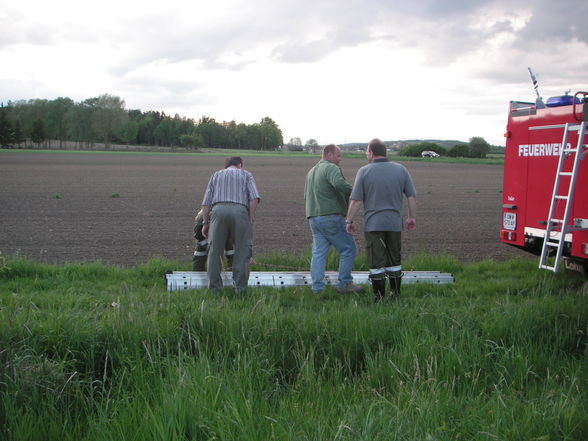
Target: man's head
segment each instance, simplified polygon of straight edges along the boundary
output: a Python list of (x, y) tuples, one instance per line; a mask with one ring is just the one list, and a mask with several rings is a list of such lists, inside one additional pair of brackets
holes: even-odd
[(230, 157), (225, 160), (225, 168), (226, 168), (233, 166), (241, 168), (243, 164), (243, 161), (241, 157), (233, 156), (235, 157)]
[(323, 148), (322, 155), (322, 159), (327, 160), (337, 165), (340, 163), (341, 159), (341, 149), (337, 146), (333, 144), (329, 144)]
[(387, 147), (380, 139), (376, 138), (369, 142), (366, 151), (368, 158), (370, 158), (370, 154), (373, 157), (386, 157), (387, 153)]

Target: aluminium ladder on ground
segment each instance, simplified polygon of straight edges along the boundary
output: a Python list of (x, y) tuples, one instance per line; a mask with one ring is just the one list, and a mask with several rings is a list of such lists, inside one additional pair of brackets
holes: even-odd
[[(278, 288), (311, 286), (311, 280), (310, 273), (306, 272), (250, 272), (248, 283), (248, 287), (269, 287)], [(181, 291), (208, 287), (208, 278), (206, 272), (183, 271), (170, 271), (165, 274), (165, 280), (167, 291)], [(435, 271), (405, 271), (403, 278), (403, 284), (423, 283), (438, 284), (450, 284), (455, 282), (452, 274)], [(370, 283), (369, 272), (352, 272), (353, 284), (366, 285)], [(336, 285), (338, 281), (338, 272), (328, 271), (324, 273), (326, 285)], [(232, 272), (221, 272), (224, 287), (233, 287)]]
[[(573, 202), (576, 179), (578, 174), (579, 164), (588, 146), (583, 143), (588, 127), (585, 120), (578, 124), (571, 124), (531, 127), (530, 130), (534, 130), (558, 128), (565, 128), (561, 144), (559, 158), (554, 183), (543, 244), (540, 257), (539, 268), (557, 272), (562, 259), (566, 234), (573, 229), (569, 222)], [(576, 147), (568, 147), (568, 133), (578, 131), (578, 141)], [(559, 200), (565, 204), (562, 219), (555, 218)], [(560, 193), (562, 179), (569, 179), (567, 190)], [(566, 162), (573, 155), (571, 171), (564, 171)], [(553, 255), (555, 249), (555, 260), (551, 266), (548, 262), (549, 257)]]

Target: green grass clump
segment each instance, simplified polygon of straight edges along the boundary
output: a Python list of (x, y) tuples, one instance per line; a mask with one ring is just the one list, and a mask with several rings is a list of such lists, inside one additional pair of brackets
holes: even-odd
[[(341, 295), (329, 286), (323, 295), (313, 295), (308, 288), (257, 288), (242, 296), (214, 296), (205, 289), (167, 293), (163, 277), (166, 270), (188, 270), (189, 264), (156, 259), (129, 269), (95, 263), (73, 263), (60, 266), (40, 264), (17, 258), (0, 260), (0, 439), (7, 440), (457, 440), (583, 440), (588, 433), (586, 406), (588, 402), (588, 303), (583, 279), (538, 271), (535, 260), (487, 261), (465, 264), (449, 256), (420, 255), (404, 264), (406, 270), (436, 270), (453, 273), (457, 282), (447, 285), (405, 284), (401, 301), (373, 305), (368, 286), (364, 293)], [(255, 271), (308, 269), (308, 256), (258, 256)], [(366, 262), (360, 255), (355, 270), (363, 270)], [(336, 269), (336, 258), (330, 257), (328, 269)]]

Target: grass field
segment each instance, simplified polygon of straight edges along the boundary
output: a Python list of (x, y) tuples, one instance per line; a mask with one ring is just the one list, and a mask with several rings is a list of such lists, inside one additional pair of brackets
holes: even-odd
[[(588, 304), (583, 280), (537, 270), (535, 260), (485, 261), (465, 265), (452, 258), (418, 256), (405, 264), (416, 270), (433, 268), (456, 275), (455, 285), (406, 285), (401, 302), (373, 305), (368, 290), (362, 295), (340, 295), (330, 289), (323, 296), (313, 296), (307, 288), (255, 289), (241, 298), (228, 293), (218, 298), (202, 290), (167, 293), (163, 280), (164, 271), (184, 269), (179, 262), (155, 260), (128, 269), (96, 263), (51, 266), (11, 257), (0, 261), (0, 440), (426, 440), (585, 440), (588, 436), (588, 363), (587, 358)], [(287, 266), (303, 266), (307, 263), (288, 256), (258, 256), (258, 261)], [(360, 257), (356, 269), (364, 268)]]

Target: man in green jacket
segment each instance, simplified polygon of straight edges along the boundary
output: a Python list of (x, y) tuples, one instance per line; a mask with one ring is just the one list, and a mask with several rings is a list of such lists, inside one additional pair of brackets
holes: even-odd
[(324, 147), (321, 160), (308, 172), (305, 182), (305, 196), (306, 216), (309, 222), (313, 238), (311, 267), (312, 289), (313, 293), (320, 293), (325, 287), (325, 268), (327, 255), (331, 246), (335, 248), (340, 256), (338, 280), (337, 288), (339, 292), (358, 292), (363, 289), (353, 283), (352, 270), (356, 252), (355, 242), (352, 235), (346, 232), (345, 216), (347, 212), (350, 194), (352, 187), (345, 179), (339, 166), (341, 159), (341, 149), (332, 143)]

